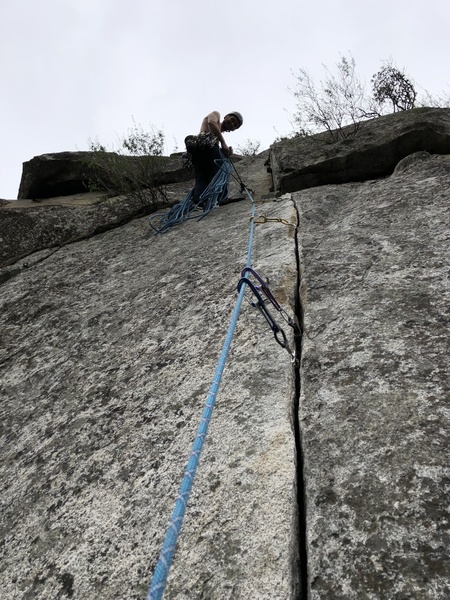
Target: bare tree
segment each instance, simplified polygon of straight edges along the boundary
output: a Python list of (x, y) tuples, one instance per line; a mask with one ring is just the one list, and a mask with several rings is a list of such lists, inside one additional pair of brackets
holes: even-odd
[(329, 132), (333, 141), (347, 137), (355, 133), (363, 120), (377, 115), (372, 102), (366, 93), (365, 87), (356, 72), (356, 64), (354, 59), (350, 54), (349, 58), (342, 56), (340, 61), (336, 65), (337, 70), (335, 75), (323, 64), (327, 76), (318, 87), (306, 69), (301, 69), (293, 75), (297, 78), (297, 86), (292, 92), (297, 101), (297, 111), (294, 117), (294, 126), (300, 134), (307, 135), (325, 130)]
[(258, 153), (260, 146), (260, 140), (255, 140), (247, 139), (243, 144), (237, 147), (237, 152), (244, 156), (254, 156)]
[(450, 92), (444, 92), (438, 96), (433, 96), (426, 90), (422, 88), (423, 94), (417, 102), (417, 106), (425, 107), (444, 108), (450, 108)]
[(372, 93), (366, 94), (365, 86), (357, 74), (355, 61), (350, 54), (349, 58), (342, 56), (333, 74), (324, 64), (326, 76), (317, 86), (308, 71), (303, 68), (293, 75), (297, 78), (296, 86), (292, 92), (297, 102), (296, 113), (292, 116), (295, 135), (303, 136), (328, 131), (331, 141), (336, 141), (347, 137), (356, 133), (364, 120), (380, 116), (387, 113), (408, 110), (418, 106), (441, 107), (450, 107), (450, 93), (435, 97), (425, 91), (422, 98), (418, 100), (415, 85), (411, 78), (393, 64), (392, 59), (385, 61), (382, 67), (371, 79)]

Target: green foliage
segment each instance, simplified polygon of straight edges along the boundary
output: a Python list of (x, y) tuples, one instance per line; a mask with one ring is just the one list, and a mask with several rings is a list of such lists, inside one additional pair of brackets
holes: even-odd
[(145, 131), (140, 124), (136, 124), (133, 119), (133, 126), (120, 141), (119, 148), (110, 152), (97, 140), (93, 142), (89, 139), (89, 149), (91, 153), (86, 161), (88, 169), (91, 174), (89, 185), (91, 191), (106, 191), (109, 196), (125, 195), (139, 202), (143, 205), (162, 198), (166, 199), (164, 187), (161, 183), (161, 174), (163, 170), (163, 152), (165, 139), (163, 132), (151, 126), (149, 131)]
[(260, 140), (253, 140), (247, 139), (242, 146), (237, 146), (237, 151), (240, 155), (247, 156), (254, 156), (258, 153), (260, 146)]

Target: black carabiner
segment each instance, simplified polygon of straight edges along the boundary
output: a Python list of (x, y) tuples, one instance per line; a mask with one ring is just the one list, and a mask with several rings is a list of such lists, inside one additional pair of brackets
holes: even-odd
[(245, 267), (241, 273), (241, 277), (244, 277), (247, 272), (251, 273), (255, 277), (259, 283), (262, 291), (268, 300), (270, 301), (277, 311), (281, 312), (282, 308), (276, 300), (270, 290), (268, 285), (268, 281), (264, 280), (255, 270), (250, 267)]
[[(252, 303), (253, 306), (257, 306), (274, 334), (275, 339), (280, 346), (289, 350), (290, 350), (285, 333), (279, 326), (273, 318), (267, 308), (258, 290), (251, 280), (246, 277), (240, 277), (237, 287), (239, 293), (243, 284), (248, 285), (258, 301)], [(278, 338), (281, 333), (282, 339)]]
[(258, 301), (258, 304), (264, 305), (264, 301), (259, 293), (258, 289), (256, 287), (251, 280), (246, 277), (241, 277), (237, 285), (237, 289), (239, 293), (243, 284), (248, 285), (251, 289)]

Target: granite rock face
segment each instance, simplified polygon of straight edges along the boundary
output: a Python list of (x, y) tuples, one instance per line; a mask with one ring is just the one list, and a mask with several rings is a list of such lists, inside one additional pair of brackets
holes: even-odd
[[(93, 152), (67, 152), (53, 153), (37, 156), (23, 164), (23, 171), (18, 194), (18, 199), (32, 199), (36, 200), (78, 194), (87, 192), (89, 188), (89, 180), (96, 180), (98, 167), (92, 159)], [(155, 157), (158, 178), (162, 184), (176, 183), (190, 179), (190, 175), (184, 170), (180, 156), (174, 155), (170, 157)], [(122, 156), (119, 158), (137, 167), (147, 157)], [(104, 153), (113, 156), (115, 153)], [(102, 174), (103, 180), (106, 175)]]
[(8, 202), (0, 206), (0, 280), (7, 278), (8, 269), (2, 273), (2, 267), (13, 264), (30, 254), (49, 248), (57, 248), (78, 240), (84, 239), (121, 225), (135, 218), (163, 209), (178, 201), (180, 196), (189, 188), (189, 183), (170, 186), (165, 195), (157, 194), (139, 195), (138, 199), (123, 196), (108, 198), (102, 193), (96, 192), (61, 197), (43, 200), (38, 203), (31, 200), (20, 200)]
[[(121, 196), (109, 197), (103, 192), (86, 192), (86, 180), (96, 175), (86, 173), (86, 156), (93, 153), (81, 152), (68, 152), (38, 156), (25, 163), (20, 188), (19, 201), (0, 201), (0, 283), (17, 271), (17, 262), (33, 253), (50, 248), (56, 248), (95, 235), (126, 223), (132, 219), (166, 209), (181, 200), (193, 186), (192, 174), (183, 169), (181, 154), (158, 158), (164, 170), (158, 174), (159, 188), (145, 194), (140, 193), (134, 197)], [(257, 159), (236, 157), (235, 162), (243, 161), (244, 168), (251, 169), (252, 161), (257, 160), (258, 164), (269, 155), (267, 150)], [(254, 185), (258, 185), (258, 180), (269, 181), (267, 174), (260, 168), (260, 173), (252, 174)], [(230, 187), (232, 197), (241, 196), (239, 186), (233, 180)], [(46, 197), (51, 190), (61, 192), (62, 196)], [(140, 159), (135, 157), (121, 157), (133, 161)], [(22, 260), (22, 264), (27, 264), (27, 260)]]
[[(2, 400), (2, 536), (5, 542), (0, 576), (2, 593), (6, 598), (144, 598), (209, 389), (236, 298), (236, 286), (245, 263), (248, 243), (250, 202), (221, 207), (199, 222), (193, 220), (163, 236), (155, 236), (143, 217), (103, 234), (28, 258), (29, 265), (0, 286), (0, 396)], [(262, 316), (245, 301), (234, 338), (165, 598), (296, 597), (298, 586), (297, 560), (296, 457), (293, 430), (295, 388), (291, 356), (277, 344)], [(270, 278), (272, 291), (289, 312), (294, 304), (297, 273), (294, 238), (296, 212), (291, 200), (269, 204), (274, 217), (292, 221), (291, 227), (274, 221), (256, 227), (253, 265)]]
[(449, 353), (450, 165), (450, 158), (421, 153), (401, 161), (393, 175), (385, 180), (325, 187), (293, 194), (299, 210), (301, 259), (301, 294), (304, 317), (304, 340), (301, 371), (300, 426), (304, 458), (309, 598), (320, 600), (340, 598), (441, 599), (449, 597), (449, 557), (448, 500), (450, 492), (449, 446), (450, 428), (448, 367)]
[[(268, 153), (239, 161), (238, 170), (256, 198), (252, 267), (268, 278), (275, 298), (302, 323), (304, 332), (298, 367), (278, 344), (247, 292), (235, 333), (164, 597), (170, 599), (442, 600), (450, 596), (448, 540), (449, 322), (450, 158), (421, 151), (400, 160), (385, 178), (306, 189), (276, 198), (269, 191), (272, 179), (263, 166)], [(239, 278), (246, 261), (251, 211), (246, 201), (217, 208), (201, 221), (192, 220), (156, 237), (143, 217), (114, 221), (113, 212), (105, 216), (103, 232), (91, 228), (99, 201), (91, 196), (16, 204), (11, 213), (30, 218), (30, 228), (17, 228), (16, 250), (12, 249), (0, 275), (1, 522), (3, 546), (0, 567), (0, 589), (7, 600), (66, 598), (106, 600), (145, 597), (231, 317)], [(50, 230), (54, 213), (61, 215), (76, 208), (77, 238), (60, 235), (38, 244), (26, 241), (37, 227)], [(293, 334), (280, 314), (271, 310), (294, 346)], [(113, 205), (118, 212), (127, 199), (116, 198)], [(171, 193), (181, 199), (185, 190), (173, 187)], [(239, 183), (233, 182), (231, 196), (239, 192)]]
[(450, 109), (420, 108), (382, 117), (361, 123), (358, 133), (336, 142), (331, 141), (328, 132), (309, 137), (302, 137), (286, 140), (271, 147), (271, 166), (275, 189), (282, 193), (290, 192), (328, 184), (337, 184), (355, 181), (361, 181), (390, 175), (400, 160), (413, 153), (420, 151), (441, 154), (450, 154)]

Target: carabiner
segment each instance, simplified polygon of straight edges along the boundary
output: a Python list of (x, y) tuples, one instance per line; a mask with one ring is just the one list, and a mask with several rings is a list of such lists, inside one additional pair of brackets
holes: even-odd
[(260, 284), (260, 288), (268, 300), (270, 301), (277, 311), (281, 312), (282, 308), (276, 300), (272, 294), (269, 288), (268, 284), (268, 280), (264, 280), (255, 270), (250, 267), (245, 267), (241, 273), (241, 277), (244, 277), (247, 272), (251, 273), (257, 280)]
[[(246, 277), (240, 277), (237, 287), (239, 293), (243, 284), (248, 285), (258, 301), (251, 304), (257, 306), (274, 334), (275, 339), (280, 346), (291, 352), (288, 343), (286, 336), (284, 332), (275, 321), (268, 310), (256, 286)], [(279, 336), (281, 333), (282, 339)]]

